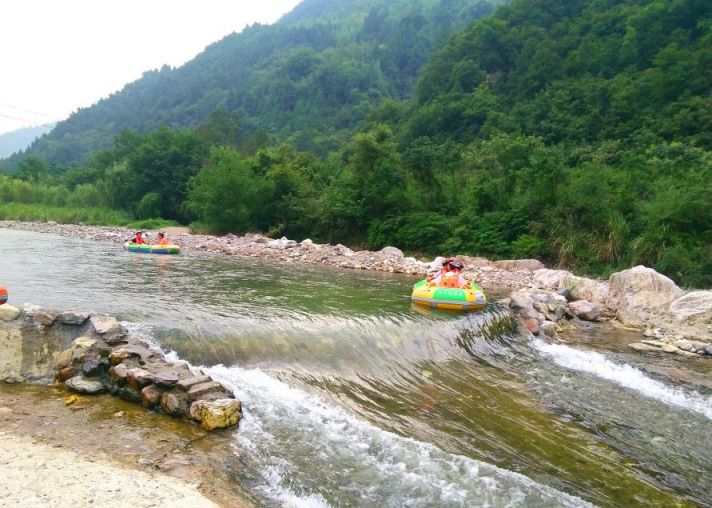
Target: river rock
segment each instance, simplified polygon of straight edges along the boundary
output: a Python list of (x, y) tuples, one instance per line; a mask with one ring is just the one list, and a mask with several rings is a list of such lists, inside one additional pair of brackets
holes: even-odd
[(192, 403), (190, 407), (190, 417), (201, 422), (201, 427), (209, 431), (220, 428), (226, 428), (235, 425), (239, 421), (241, 408), (240, 402), (234, 399), (220, 399), (213, 401), (206, 401), (200, 400)]
[(126, 382), (127, 377), (128, 373), (128, 369), (126, 365), (121, 363), (113, 366), (109, 370), (109, 374), (113, 381), (118, 384), (122, 384)]
[(148, 408), (152, 408), (159, 405), (162, 395), (165, 392), (161, 388), (154, 384), (151, 384), (141, 389), (141, 402), (144, 407)]
[(610, 278), (610, 296), (608, 305), (621, 323), (625, 325), (642, 327), (648, 322), (659, 322), (667, 314), (671, 303), (682, 295), (682, 290), (670, 279), (652, 269), (642, 266), (637, 266), (631, 269), (612, 274)]
[(214, 381), (210, 381), (206, 382), (192, 385), (187, 391), (188, 398), (192, 401), (200, 399), (210, 394), (218, 392), (224, 392), (224, 388), (222, 384), (218, 382)]
[(58, 370), (58, 377), (59, 381), (63, 383), (69, 379), (78, 375), (77, 370), (73, 367), (66, 367)]
[(539, 331), (548, 337), (556, 337), (556, 328), (557, 328), (555, 323), (551, 321), (543, 321), (539, 327)]
[(90, 319), (93, 326), (97, 333), (101, 335), (116, 336), (122, 336), (126, 335), (126, 330), (118, 321), (115, 317), (108, 315), (92, 315)]
[(531, 271), (531, 272), (545, 268), (545, 265), (541, 261), (534, 259), (519, 259), (515, 260), (498, 260), (491, 263), (496, 268), (508, 271)]
[(199, 384), (205, 383), (211, 381), (210, 377), (203, 375), (199, 376), (191, 377), (184, 379), (180, 380), (176, 385), (177, 388), (182, 391), (187, 391), (193, 386)]
[(75, 392), (89, 395), (102, 393), (106, 390), (101, 382), (94, 380), (87, 379), (82, 376), (76, 376), (65, 381), (65, 385), (71, 390)]
[(185, 395), (181, 397), (177, 394), (173, 392), (166, 392), (161, 395), (160, 405), (162, 410), (167, 414), (174, 416), (187, 416), (189, 408)]
[(565, 276), (562, 282), (565, 288), (570, 289), (570, 298), (574, 300), (585, 300), (589, 302), (601, 304), (605, 305), (609, 298), (609, 284), (606, 282), (573, 275), (571, 274)]
[(98, 343), (97, 339), (85, 336), (80, 336), (73, 340), (72, 345), (85, 350), (89, 350), (93, 347)]
[(385, 258), (389, 258), (402, 259), (405, 257), (403, 252), (399, 249), (395, 247), (391, 246), (387, 246), (379, 251), (381, 255)]
[(13, 321), (19, 318), (21, 313), (19, 309), (7, 303), (0, 305), (0, 320), (7, 322)]
[(164, 387), (171, 387), (177, 384), (180, 378), (178, 372), (171, 370), (162, 370), (155, 373), (154, 376), (154, 382), (158, 385)]
[(554, 270), (545, 268), (543, 269), (535, 270), (532, 278), (533, 284), (537, 287), (544, 289), (552, 289), (556, 290), (565, 287), (563, 282), (567, 277), (572, 276), (571, 272), (564, 270)]
[(693, 291), (673, 301), (669, 309), (670, 318), (676, 328), (687, 334), (712, 342), (712, 291), (708, 290), (706, 291)]
[(139, 363), (144, 364), (152, 354), (146, 347), (133, 344), (131, 345), (123, 346), (113, 350), (109, 356), (109, 361), (113, 366), (123, 362), (125, 360), (132, 358), (139, 360)]
[(66, 311), (60, 313), (57, 317), (56, 322), (68, 325), (80, 325), (89, 319), (89, 313), (84, 312), (70, 311)]
[(33, 321), (37, 324), (42, 326), (49, 327), (53, 325), (59, 314), (58, 312), (41, 309), (37, 309), (33, 314)]
[(144, 369), (138, 368), (133, 368), (127, 371), (127, 382), (134, 390), (139, 391), (145, 386), (150, 384), (154, 382), (153, 374)]
[(595, 321), (600, 318), (601, 315), (600, 306), (585, 300), (578, 300), (569, 303), (569, 310), (574, 316), (587, 321)]

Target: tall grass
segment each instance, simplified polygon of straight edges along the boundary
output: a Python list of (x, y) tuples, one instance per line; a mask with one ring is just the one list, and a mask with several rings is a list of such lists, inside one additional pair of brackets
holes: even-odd
[(119, 226), (130, 225), (134, 218), (123, 212), (106, 208), (90, 207), (57, 207), (40, 204), (32, 204), (8, 202), (0, 204), (0, 220), (36, 221), (40, 222), (53, 221), (64, 224), (75, 224), (82, 223), (90, 225)]

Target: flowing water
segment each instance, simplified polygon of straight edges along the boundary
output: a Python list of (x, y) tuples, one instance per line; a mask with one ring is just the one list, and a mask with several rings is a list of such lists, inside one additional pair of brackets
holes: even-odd
[(638, 338), (597, 326), (581, 332), (577, 345), (554, 344), (519, 336), (507, 310), (493, 303), (481, 312), (464, 316), (412, 307), (409, 298), (413, 277), (204, 255), (152, 256), (122, 252), (116, 245), (0, 229), (0, 282), (10, 289), (10, 303), (114, 313), (135, 331), (180, 358), (205, 367), (212, 376), (233, 386), (244, 407), (244, 417), (234, 432), (235, 450), (244, 466), (236, 480), (256, 492), (264, 505), (311, 506), (574, 506), (667, 506), (712, 505), (708, 483), (712, 472), (712, 394), (709, 361), (630, 354), (624, 344)]

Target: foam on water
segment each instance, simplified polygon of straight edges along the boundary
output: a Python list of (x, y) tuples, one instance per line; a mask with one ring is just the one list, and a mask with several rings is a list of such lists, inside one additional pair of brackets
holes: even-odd
[(499, 468), (464, 456), (448, 453), (431, 444), (421, 442), (389, 432), (353, 415), (340, 407), (271, 377), (259, 369), (217, 366), (206, 369), (212, 377), (234, 387), (237, 398), (244, 402), (245, 414), (236, 435), (238, 452), (256, 465), (262, 477), (262, 489), (267, 496), (289, 506), (322, 507), (331, 503), (340, 505), (421, 506), (586, 506), (587, 502), (547, 486), (542, 485), (523, 475)]
[(628, 364), (619, 364), (612, 361), (603, 354), (596, 352), (583, 350), (560, 344), (551, 344), (535, 338), (532, 343), (537, 350), (549, 357), (557, 364), (569, 369), (593, 374), (598, 377), (615, 383), (623, 387), (631, 389), (645, 396), (655, 400), (701, 414), (712, 420), (712, 398), (703, 396), (696, 392), (669, 386), (662, 382), (651, 378), (638, 369)]

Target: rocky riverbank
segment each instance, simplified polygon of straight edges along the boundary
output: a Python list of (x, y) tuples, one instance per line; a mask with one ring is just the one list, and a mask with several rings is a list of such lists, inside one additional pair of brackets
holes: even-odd
[[(639, 350), (673, 353), (693, 357), (712, 354), (712, 291), (683, 291), (673, 281), (649, 268), (639, 266), (613, 274), (607, 281), (577, 276), (568, 271), (548, 269), (538, 260), (505, 260), (493, 261), (478, 257), (456, 256), (465, 266), (464, 276), (487, 288), (506, 288), (513, 292), (505, 301), (518, 316), (524, 328), (533, 334), (565, 339), (567, 333), (575, 333), (577, 320), (606, 321), (642, 332), (641, 342), (631, 345)], [(214, 236), (183, 233), (169, 233), (169, 241), (178, 244), (188, 255), (201, 253), (252, 257), (284, 263), (320, 264), (349, 269), (371, 270), (425, 276), (439, 270), (443, 257), (425, 261), (406, 256), (396, 247), (387, 247), (379, 251), (355, 251), (343, 245), (317, 244), (308, 239), (299, 242), (285, 238), (273, 239), (257, 234)], [(0, 228), (33, 231), (98, 241), (122, 244), (133, 232), (124, 228), (118, 228), (11, 221), (0, 221)]]
[(8, 304), (0, 305), (0, 379), (11, 383), (19, 381), (51, 381), (57, 379), (73, 392), (80, 394), (94, 395), (106, 392), (130, 402), (141, 404), (144, 408), (159, 410), (171, 416), (196, 420), (206, 430), (230, 427), (240, 420), (241, 403), (235, 399), (231, 389), (205, 375), (201, 370), (192, 368), (185, 362), (169, 362), (161, 351), (153, 348), (131, 334), (112, 316), (70, 311), (61, 312), (27, 306), (21, 310)]

